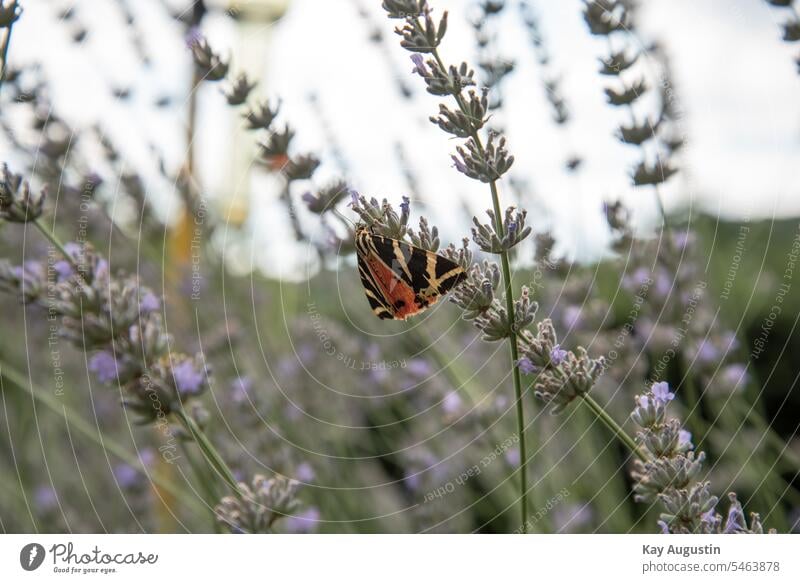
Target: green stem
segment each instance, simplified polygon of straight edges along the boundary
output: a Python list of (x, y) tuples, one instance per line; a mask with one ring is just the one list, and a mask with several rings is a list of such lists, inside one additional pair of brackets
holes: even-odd
[[(517, 336), (515, 332), (509, 339), (510, 356), (514, 387), (517, 424), (520, 441), (520, 481), (522, 529), (523, 533), (527, 533), (527, 465), (528, 461), (526, 447), (525, 423), (520, 370), (517, 364), (519, 360), (519, 352)], [(505, 285), (506, 307), (510, 326), (512, 330), (516, 329), (514, 310), (513, 290), (508, 256), (507, 252), (502, 252), (501, 257), (501, 264)], [(498, 236), (503, 237), (501, 215), (499, 210), (499, 200), (495, 183), (492, 181), (491, 185), (498, 227)]]
[(628, 435), (622, 428), (590, 394), (586, 393), (581, 395), (584, 402), (599, 420), (600, 419), (611, 431), (627, 448), (643, 462), (647, 461), (647, 457), (636, 444), (633, 438)]
[(217, 491), (208, 466), (199, 464), (195, 457), (194, 453), (188, 443), (183, 442), (183, 450), (189, 465), (194, 473), (201, 488), (206, 503), (211, 509), (219, 499)]
[(192, 418), (182, 409), (175, 413), (178, 418), (197, 444), (209, 465), (217, 474), (233, 491), (237, 496), (241, 496), (237, 482), (231, 470), (211, 443), (209, 439)]
[(654, 192), (656, 201), (663, 223), (666, 232), (669, 233), (670, 231), (670, 225), (668, 220), (666, 211), (661, 198), (659, 190), (657, 184), (654, 188)]
[(199, 87), (203, 80), (196, 67), (192, 63), (192, 76), (189, 100), (189, 109), (186, 129), (187, 149), (186, 165), (187, 177), (187, 181), (190, 185), (194, 185), (195, 171), (195, 159), (194, 154), (196, 126), (197, 120), (197, 95)]
[(70, 253), (69, 254), (60, 240), (55, 235), (55, 234), (42, 223), (40, 217), (32, 221), (34, 225), (62, 255), (70, 264), (76, 272), (80, 274), (81, 272), (77, 263)]
[(698, 449), (708, 436), (709, 430), (703, 421), (700, 409), (700, 399), (694, 377), (683, 353), (679, 353), (678, 357), (678, 361), (683, 374), (683, 378), (681, 386), (686, 388), (686, 398), (687, 412), (685, 421), (689, 428), (696, 437), (696, 446)]
[[(162, 480), (153, 473), (147, 471), (141, 460), (126, 450), (123, 446), (107, 436), (102, 436), (97, 426), (93, 426), (70, 407), (60, 402), (48, 392), (33, 387), (22, 373), (12, 368), (8, 364), (0, 362), (0, 377), (7, 379), (10, 384), (27, 393), (38, 402), (56, 414), (63, 416), (65, 422), (91, 441), (129, 465), (146, 473), (153, 484), (172, 495), (177, 499), (184, 500), (189, 504), (197, 506), (193, 499), (189, 499), (170, 482)], [(200, 509), (198, 505), (194, 510), (199, 513)]]
[[(519, 356), (518, 339), (515, 331), (508, 337), (509, 343), (512, 375), (514, 387), (517, 424), (520, 446), (520, 508), (521, 528), (523, 533), (527, 533), (528, 520), (527, 515), (527, 459), (524, 412), (521, 377), (517, 363)], [(505, 291), (506, 310), (510, 328), (512, 332), (516, 330), (513, 289), (508, 253), (504, 250), (500, 254)], [(495, 218), (495, 229), (498, 236), (502, 239), (504, 235), (504, 227), (502, 221), (502, 214), (496, 180), (491, 180), (490, 187)], [(452, 94), (461, 112), (468, 117), (471, 115), (459, 92), (454, 90)], [(480, 155), (484, 153), (483, 145), (477, 130), (472, 126), (471, 136)], [(435, 47), (430, 54), (435, 60), (442, 71), (448, 71)], [(421, 31), (421, 26), (417, 19), (416, 23)]]
[(2, 85), (5, 78), (6, 71), (7, 67), (7, 60), (9, 48), (10, 46), (13, 22), (7, 26), (7, 30), (2, 49), (2, 63), (0, 66), (0, 90), (2, 89)]
[[(702, 417), (700, 406), (701, 395), (697, 392), (697, 386), (691, 366), (686, 361), (685, 357), (680, 354), (678, 359), (683, 376), (681, 384), (686, 390), (687, 415), (685, 420), (692, 432), (696, 436), (697, 448), (703, 442), (709, 430)], [(673, 246), (672, 229), (663, 203), (658, 185), (654, 185), (654, 193), (663, 224), (663, 231), (666, 236), (665, 246), (671, 253), (676, 251)], [(682, 296), (682, 291), (679, 278), (675, 278), (675, 287), (678, 295)]]
[[(434, 341), (417, 328), (413, 328), (411, 332), (415, 348), (419, 346), (426, 346), (433, 358), (439, 366), (439, 370), (447, 377), (449, 383), (454, 389), (459, 390), (461, 395), (465, 397), (469, 407), (477, 411), (477, 403), (469, 387), (470, 381), (463, 377), (457, 369), (453, 360), (445, 356)], [(492, 442), (496, 444), (502, 441), (495, 433), (491, 427), (480, 421), (480, 426)]]

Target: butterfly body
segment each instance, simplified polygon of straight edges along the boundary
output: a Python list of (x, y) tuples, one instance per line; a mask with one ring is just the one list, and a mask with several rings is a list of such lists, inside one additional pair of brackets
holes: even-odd
[(381, 319), (391, 319), (404, 320), (423, 311), (438, 301), (438, 299), (467, 277), (463, 268), (450, 259), (399, 240), (372, 233), (369, 228), (362, 226), (357, 229), (355, 238), (359, 272), (366, 296), (374, 313)]

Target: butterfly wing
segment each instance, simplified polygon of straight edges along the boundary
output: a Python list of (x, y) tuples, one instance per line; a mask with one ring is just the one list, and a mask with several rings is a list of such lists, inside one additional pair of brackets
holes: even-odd
[(419, 313), (437, 302), (439, 298), (467, 277), (464, 269), (449, 259), (398, 240), (373, 234), (363, 228), (357, 235), (356, 247), (358, 252), (359, 270), (366, 294), (374, 313), (383, 319), (403, 319)]
[(382, 319), (394, 319), (394, 310), (392, 306), (385, 301), (385, 294), (378, 286), (371, 272), (366, 258), (359, 249), (357, 253), (359, 274), (369, 303), (372, 310), (375, 315)]

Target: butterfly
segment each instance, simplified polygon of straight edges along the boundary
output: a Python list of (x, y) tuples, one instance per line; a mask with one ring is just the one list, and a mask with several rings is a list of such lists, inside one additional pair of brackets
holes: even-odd
[(404, 320), (423, 311), (435, 303), (445, 294), (467, 277), (465, 270), (455, 262), (445, 257), (399, 240), (375, 234), (368, 227), (361, 225), (356, 229), (355, 240), (359, 272), (366, 296), (375, 315), (382, 319)]

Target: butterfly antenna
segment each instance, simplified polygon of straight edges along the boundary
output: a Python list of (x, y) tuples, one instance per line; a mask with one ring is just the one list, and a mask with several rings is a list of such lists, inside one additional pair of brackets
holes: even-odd
[(356, 223), (346, 216), (340, 212), (337, 208), (334, 207), (330, 210), (346, 225), (351, 226), (355, 229), (356, 227)]

